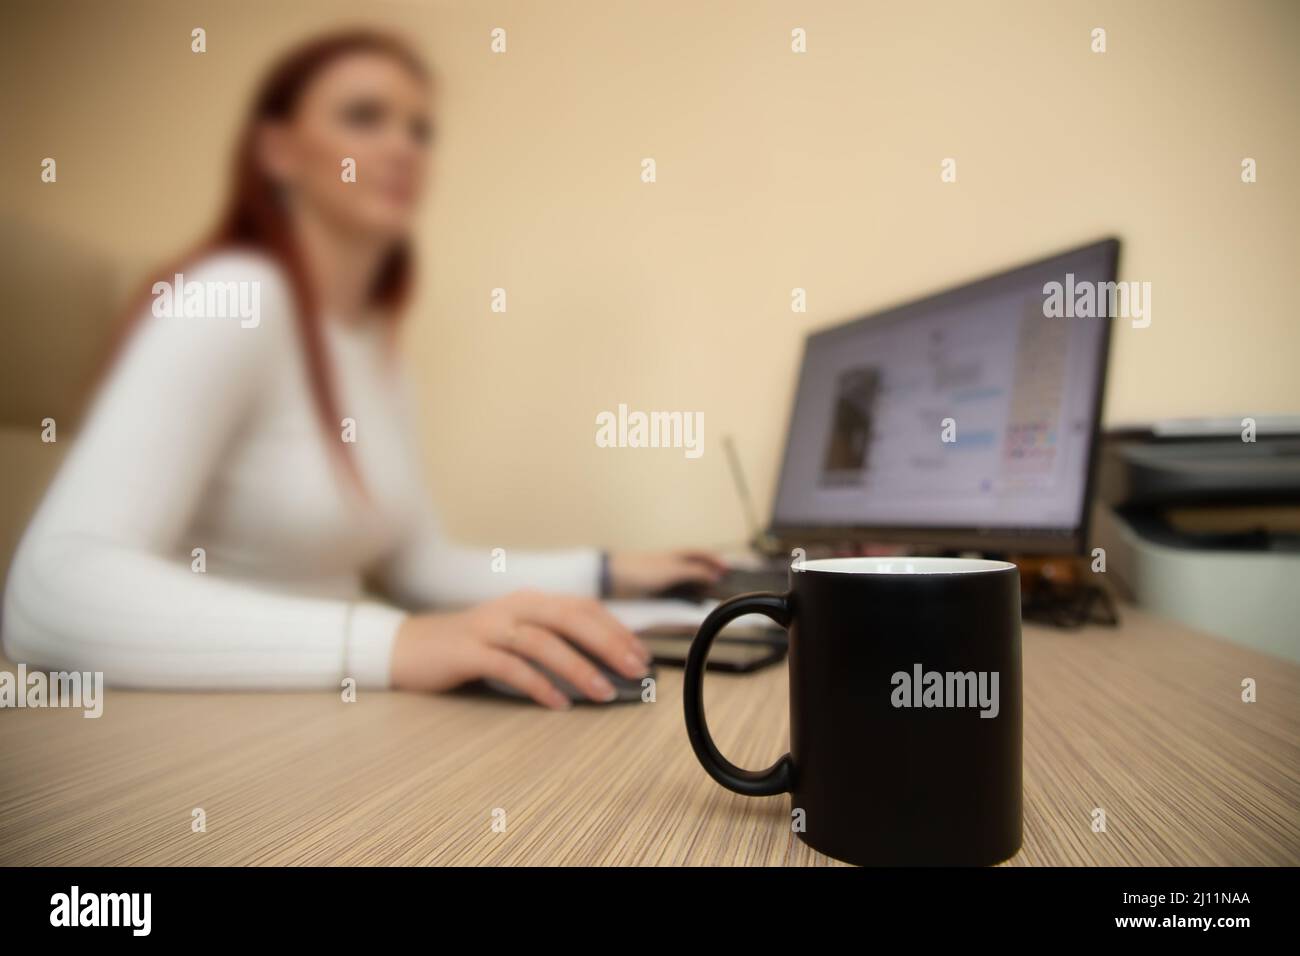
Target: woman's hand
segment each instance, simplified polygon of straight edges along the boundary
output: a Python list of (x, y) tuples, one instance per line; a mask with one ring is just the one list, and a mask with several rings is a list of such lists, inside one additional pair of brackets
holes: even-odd
[(392, 684), (401, 690), (444, 691), (476, 679), (496, 679), (528, 695), (539, 704), (554, 709), (566, 709), (571, 703), (530, 661), (536, 662), (598, 702), (612, 700), (616, 689), (575, 647), (580, 647), (622, 675), (634, 679), (647, 675), (651, 656), (643, 644), (596, 600), (550, 595), (534, 591), (520, 591), (461, 612), (410, 616), (401, 626), (395, 640), (391, 665)]
[(618, 598), (641, 597), (658, 593), (676, 585), (685, 584), (707, 585), (718, 581), (728, 571), (728, 565), (721, 557), (709, 551), (688, 549), (662, 552), (628, 553), (615, 553), (610, 555), (609, 564), (612, 596)]

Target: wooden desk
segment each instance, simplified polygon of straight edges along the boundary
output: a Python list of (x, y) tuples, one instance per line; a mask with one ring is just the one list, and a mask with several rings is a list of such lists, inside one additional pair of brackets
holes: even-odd
[[(577, 708), (563, 715), (485, 697), (361, 693), (358, 702), (344, 705), (337, 694), (199, 694), (110, 691), (100, 720), (57, 710), (0, 712), (0, 864), (162, 864), (829, 864), (789, 833), (789, 796), (749, 800), (722, 790), (698, 766), (685, 737), (678, 670), (661, 673), (656, 704)], [(1013, 864), (1300, 864), (1300, 667), (1128, 610), (1123, 630), (1067, 633), (1028, 626), (1025, 633), (1025, 839)], [(786, 675), (783, 667), (746, 677), (709, 675), (706, 690), (711, 725), (724, 752), (744, 766), (767, 765), (787, 742)], [(1258, 703), (1240, 701), (1242, 678), (1258, 681)], [(191, 832), (191, 810), (206, 811), (207, 833)], [(1107, 811), (1107, 832), (1091, 832), (1093, 808)], [(491, 830), (493, 808), (506, 810), (506, 832)]]

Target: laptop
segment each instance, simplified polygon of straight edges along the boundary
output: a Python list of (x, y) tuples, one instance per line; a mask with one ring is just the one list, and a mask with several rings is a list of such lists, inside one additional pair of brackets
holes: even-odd
[[(785, 590), (791, 557), (826, 547), (850, 552), (864, 543), (896, 543), (934, 554), (1080, 555), (1087, 541), (1099, 425), (1108, 357), (1112, 313), (1124, 290), (1116, 281), (1119, 241), (1113, 237), (811, 333), (806, 339), (770, 521), (753, 543), (763, 566), (738, 569), (710, 589), (676, 588), (664, 596), (718, 601), (750, 590)], [(727, 446), (737, 489), (748, 514), (753, 508), (733, 447)], [(1061, 308), (1061, 295), (1090, 296), (1091, 308)]]

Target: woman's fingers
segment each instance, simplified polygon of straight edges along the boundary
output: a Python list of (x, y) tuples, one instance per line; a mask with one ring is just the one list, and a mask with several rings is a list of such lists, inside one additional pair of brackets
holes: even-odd
[(522, 624), (498, 642), (498, 646), (537, 663), (557, 678), (562, 679), (594, 701), (609, 702), (617, 696), (616, 688), (594, 665), (567, 641), (548, 630), (534, 625)]
[(565, 710), (571, 706), (571, 701), (537, 670), (522, 657), (486, 644), (479, 644), (475, 662), (476, 668), (483, 678), (497, 680), (527, 695), (538, 704), (553, 710)]
[(679, 557), (689, 562), (703, 566), (716, 576), (720, 576), (730, 571), (730, 564), (719, 555), (711, 551), (696, 549), (687, 549), (674, 553)]
[(526, 621), (546, 628), (577, 644), (629, 679), (646, 676), (649, 654), (639, 640), (597, 601), (577, 598), (571, 599), (534, 596), (520, 607), (520, 615)]
[(667, 575), (669, 579), (666, 586), (670, 586), (687, 582), (705, 584), (714, 583), (721, 579), (725, 572), (717, 570), (715, 566), (706, 562), (683, 557), (675, 557), (672, 562)]
[[(629, 664), (628, 672), (619, 667), (620, 671), (631, 677), (644, 677), (648, 672), (648, 666), (654, 657), (646, 645), (599, 601), (579, 599), (579, 611), (590, 615), (597, 625), (610, 631), (623, 642), (629, 656), (625, 657)], [(636, 668), (631, 667), (633, 662), (637, 663)]]

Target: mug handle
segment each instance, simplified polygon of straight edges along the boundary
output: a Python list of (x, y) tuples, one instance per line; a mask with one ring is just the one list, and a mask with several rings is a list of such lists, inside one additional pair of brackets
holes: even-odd
[(791, 613), (788, 595), (769, 593), (751, 593), (737, 596), (719, 605), (703, 621), (690, 647), (685, 666), (683, 695), (687, 732), (695, 754), (706, 771), (722, 786), (746, 796), (768, 796), (791, 791), (793, 783), (793, 762), (788, 752), (767, 770), (755, 771), (742, 769), (729, 762), (717, 748), (708, 730), (704, 709), (702, 684), (708, 654), (714, 639), (726, 624), (740, 616), (753, 613), (765, 615), (783, 628), (789, 628)]

